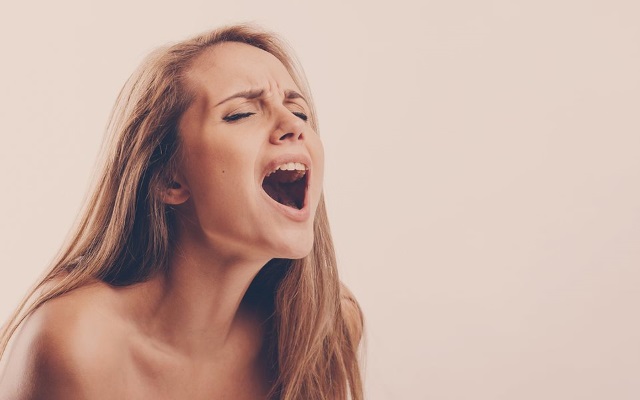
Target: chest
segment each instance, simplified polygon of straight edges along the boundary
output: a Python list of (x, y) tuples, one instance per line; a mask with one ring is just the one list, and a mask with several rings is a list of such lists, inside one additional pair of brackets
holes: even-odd
[(266, 399), (273, 381), (273, 372), (269, 369), (267, 359), (261, 354), (256, 357), (248, 357), (240, 352), (234, 354), (221, 355), (207, 362), (194, 362), (189, 360), (173, 358), (165, 355), (132, 355), (126, 363), (122, 377), (123, 383), (122, 388), (126, 394), (125, 398), (130, 398), (156, 400), (179, 400), (183, 399), (198, 400), (228, 399), (239, 400), (249, 400)]
[(204, 372), (192, 373), (185, 371), (173, 371), (155, 376), (139, 375), (134, 379), (130, 379), (126, 387), (127, 398), (158, 400), (177, 400), (181, 399), (204, 400), (220, 399), (247, 400), (266, 399), (270, 388), (269, 380), (262, 374), (252, 371), (246, 371), (239, 373), (229, 373), (229, 371), (217, 371), (218, 373), (205, 374)]

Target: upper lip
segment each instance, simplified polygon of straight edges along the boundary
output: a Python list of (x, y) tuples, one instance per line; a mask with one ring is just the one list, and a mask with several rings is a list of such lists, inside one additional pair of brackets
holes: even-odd
[(279, 166), (286, 163), (292, 162), (296, 162), (304, 164), (308, 169), (311, 169), (311, 162), (310, 157), (305, 154), (283, 154), (273, 159), (267, 163), (262, 172), (262, 181), (266, 176), (266, 175), (275, 170)]

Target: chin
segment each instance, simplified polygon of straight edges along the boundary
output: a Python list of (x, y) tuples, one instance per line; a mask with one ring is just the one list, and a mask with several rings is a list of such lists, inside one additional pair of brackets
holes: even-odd
[(314, 238), (313, 231), (310, 234), (296, 235), (295, 239), (283, 241), (276, 251), (277, 255), (274, 258), (299, 259), (304, 258), (310, 254), (313, 248)]

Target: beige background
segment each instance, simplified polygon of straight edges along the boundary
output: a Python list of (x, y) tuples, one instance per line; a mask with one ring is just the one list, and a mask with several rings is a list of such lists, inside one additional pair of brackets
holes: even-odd
[(62, 0), (3, 4), (0, 13), (0, 96), (2, 193), (0, 200), (0, 317), (3, 321), (61, 244), (85, 195), (110, 108), (121, 85), (146, 53), (155, 47), (228, 22), (253, 20), (281, 33), (293, 44), (306, 69), (318, 104), (327, 155), (326, 192), (343, 277), (357, 295), (367, 316), (368, 348), (366, 372), (368, 399), (471, 399), (475, 400), (602, 399), (640, 399), (640, 115), (640, 1), (589, 1), (477, 1), (471, 0), (395, 1), (382, 5), (372, 1), (181, 1), (95, 2)]

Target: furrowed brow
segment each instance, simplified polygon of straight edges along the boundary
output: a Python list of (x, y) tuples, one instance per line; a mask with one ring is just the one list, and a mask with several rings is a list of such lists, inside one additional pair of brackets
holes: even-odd
[(224, 99), (214, 106), (216, 107), (232, 99), (238, 98), (253, 99), (261, 97), (264, 93), (264, 90), (260, 89), (261, 90), (247, 90), (239, 92), (236, 93)]
[[(264, 89), (259, 89), (255, 90), (247, 90), (236, 93), (224, 99), (214, 106), (216, 107), (230, 100), (237, 98), (243, 98), (251, 100), (258, 98), (264, 95)], [(296, 91), (292, 90), (285, 90), (285, 99), (289, 100), (296, 99), (301, 99), (308, 104), (307, 100), (301, 94)]]

